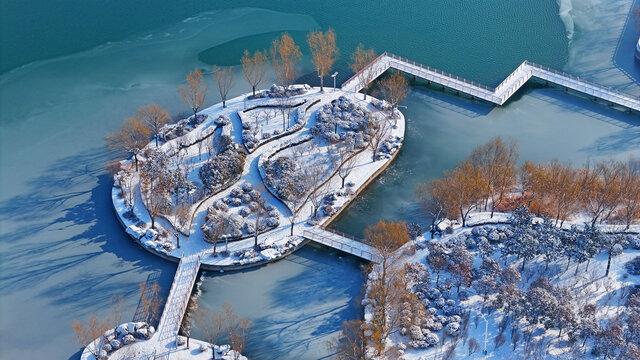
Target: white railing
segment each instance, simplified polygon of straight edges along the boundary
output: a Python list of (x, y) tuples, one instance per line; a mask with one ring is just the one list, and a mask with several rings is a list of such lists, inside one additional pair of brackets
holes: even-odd
[(352, 77), (343, 83), (342, 87), (348, 90), (359, 91), (364, 87), (359, 78), (363, 71), (370, 71), (371, 67), (376, 67), (372, 81), (390, 68), (396, 69), (450, 88), (499, 105), (503, 104), (527, 82), (532, 76), (564, 87), (632, 109), (640, 112), (640, 97), (629, 94), (608, 86), (601, 85), (567, 73), (541, 65), (526, 60), (495, 88), (428, 66), (388, 52), (384, 52)]
[(357, 240), (348, 238), (344, 236), (325, 230), (317, 228), (305, 230), (303, 234), (305, 238), (333, 248), (370, 261), (374, 260), (376, 256), (374, 250), (368, 245)]

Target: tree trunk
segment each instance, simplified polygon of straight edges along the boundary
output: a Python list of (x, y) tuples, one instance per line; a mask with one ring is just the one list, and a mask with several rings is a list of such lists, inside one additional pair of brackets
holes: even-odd
[(341, 188), (344, 188), (345, 184), (345, 178), (347, 177), (341, 177), (342, 179), (342, 184)]
[(589, 258), (586, 265), (585, 272), (589, 270), (588, 269), (590, 262), (590, 258)]
[(218, 243), (217, 238), (214, 242), (213, 256), (215, 257), (216, 255), (216, 253), (217, 241)]
[(226, 99), (223, 99), (223, 108), (226, 108)]
[(606, 278), (609, 274), (610, 268), (612, 256), (611, 250), (609, 250), (608, 255), (608, 261), (605, 276)]
[(294, 226), (294, 221), (291, 222), (290, 232), (290, 236), (293, 236)]
[(575, 270), (574, 276), (577, 276), (579, 268), (580, 263), (577, 263), (576, 268), (576, 272)]
[(440, 272), (438, 272), (440, 271), (436, 272), (437, 276), (436, 281), (436, 286), (438, 286), (439, 280), (439, 276)]
[(155, 229), (155, 215), (151, 215), (150, 213), (151, 216), (152, 224), (151, 228), (154, 229)]
[(134, 153), (134, 158), (135, 162), (136, 172), (138, 171), (138, 162), (137, 155), (138, 154)]
[(180, 248), (180, 244), (179, 239), (180, 239), (179, 235), (180, 234), (176, 232), (176, 234), (177, 248)]
[(376, 160), (377, 146), (374, 150), (373, 148), (373, 159), (372, 157), (373, 162), (376, 162)]
[(324, 92), (323, 87), (323, 76), (320, 76), (320, 80), (321, 90), (319, 91)]
[(571, 257), (568, 257), (566, 270), (564, 271), (568, 271), (570, 265)]
[(526, 262), (526, 257), (523, 257), (523, 260), (521, 270), (522, 271), (524, 270)]
[(158, 146), (158, 135), (156, 132), (155, 137), (155, 142), (157, 148)]
[(253, 96), (255, 96), (256, 88), (256, 86), (254, 85), (252, 85)]

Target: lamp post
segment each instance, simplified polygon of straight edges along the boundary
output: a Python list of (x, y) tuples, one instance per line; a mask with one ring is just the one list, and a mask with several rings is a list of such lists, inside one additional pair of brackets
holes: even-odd
[(338, 72), (336, 72), (330, 76), (333, 78), (334, 85), (333, 86), (333, 90), (335, 93), (336, 83), (336, 77), (338, 74)]

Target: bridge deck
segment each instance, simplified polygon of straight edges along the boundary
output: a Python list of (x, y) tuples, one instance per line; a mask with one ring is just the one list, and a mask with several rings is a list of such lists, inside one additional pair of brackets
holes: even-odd
[(190, 296), (192, 290), (196, 280), (200, 265), (200, 258), (197, 254), (181, 259), (172, 284), (157, 330), (158, 341), (172, 340), (177, 336)]
[(602, 99), (626, 108), (640, 111), (640, 98), (609, 87), (594, 83), (570, 74), (528, 61), (525, 61), (500, 84), (494, 88), (442, 71), (390, 53), (385, 52), (341, 85), (343, 89), (349, 91), (360, 91), (365, 85), (366, 80), (372, 81), (390, 68), (396, 69), (410, 74), (501, 106), (532, 77), (536, 78), (583, 93), (592, 97)]
[(375, 261), (376, 256), (375, 251), (372, 247), (356, 239), (353, 239), (319, 227), (316, 227), (305, 231), (304, 230), (303, 237), (307, 239), (321, 244), (350, 254), (369, 261)]

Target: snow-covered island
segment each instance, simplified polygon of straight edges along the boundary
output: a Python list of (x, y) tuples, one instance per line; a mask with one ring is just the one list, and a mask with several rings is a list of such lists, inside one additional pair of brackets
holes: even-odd
[(138, 172), (135, 158), (124, 160), (115, 176), (112, 198), (118, 217), (130, 236), (151, 252), (176, 261), (185, 256), (199, 254), (203, 268), (214, 270), (235, 269), (262, 264), (286, 256), (304, 243), (303, 232), (312, 227), (327, 224), (376, 175), (387, 166), (401, 146), (405, 128), (404, 116), (396, 110), (394, 119), (390, 117), (390, 106), (384, 101), (337, 89), (324, 91), (304, 85), (293, 86), (285, 97), (283, 87), (274, 86), (250, 100), (241, 96), (203, 110), (198, 115), (164, 127), (160, 132), (158, 146), (151, 141), (137, 157)]

